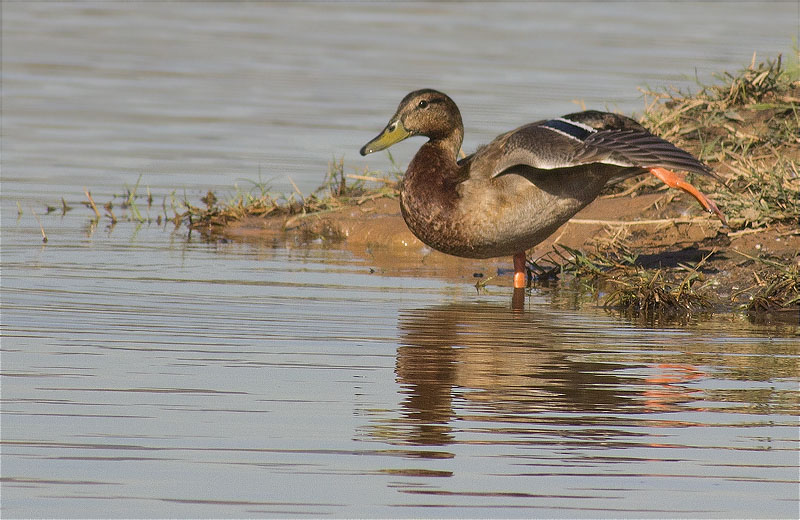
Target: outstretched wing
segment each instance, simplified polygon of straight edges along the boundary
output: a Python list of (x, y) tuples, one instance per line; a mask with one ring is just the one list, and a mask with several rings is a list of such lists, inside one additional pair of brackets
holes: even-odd
[(644, 170), (659, 167), (718, 177), (710, 168), (687, 152), (652, 134), (629, 118), (605, 112), (587, 111), (568, 115), (560, 118), (533, 123), (519, 128), (500, 137), (503, 152), (496, 162), (494, 176), (513, 166), (524, 165), (540, 169), (555, 169), (594, 163), (609, 164), (627, 168), (640, 168)]
[(622, 166), (632, 166), (646, 168), (660, 167), (670, 169), (717, 177), (715, 173), (706, 165), (687, 152), (669, 142), (643, 130), (630, 130), (616, 131), (602, 130), (591, 134), (583, 141), (583, 146), (577, 150), (571, 159), (577, 164), (596, 162), (615, 164)]

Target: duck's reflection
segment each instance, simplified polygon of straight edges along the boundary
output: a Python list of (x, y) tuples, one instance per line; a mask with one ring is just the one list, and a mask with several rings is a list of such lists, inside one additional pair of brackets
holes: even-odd
[[(551, 424), (556, 411), (566, 421), (580, 413), (602, 414), (640, 412), (652, 396), (645, 395), (641, 375), (629, 376), (626, 371), (635, 367), (646, 370), (647, 365), (633, 360), (624, 362), (596, 360), (603, 349), (610, 350), (607, 337), (605, 346), (596, 349), (597, 328), (590, 317), (564, 316), (555, 311), (543, 310), (533, 313), (510, 312), (507, 307), (478, 304), (456, 304), (405, 312), (399, 320), (402, 345), (397, 349), (396, 374), (405, 395), (402, 404), (402, 418), (377, 427), (381, 436), (416, 445), (443, 445), (452, 442), (452, 424), (457, 419), (474, 419), (484, 423), (533, 423), (545, 414)], [(663, 398), (683, 400), (687, 397), (682, 391)]]

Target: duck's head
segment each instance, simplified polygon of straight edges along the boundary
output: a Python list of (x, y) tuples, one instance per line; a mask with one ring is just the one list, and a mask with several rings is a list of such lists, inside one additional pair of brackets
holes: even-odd
[(412, 136), (419, 135), (428, 137), (432, 140), (453, 140), (455, 145), (455, 153), (460, 147), (463, 136), (463, 124), (459, 110), (451, 98), (442, 92), (430, 89), (424, 89), (411, 92), (401, 101), (396, 112), (382, 132), (361, 148), (360, 152), (362, 156), (385, 149), (394, 144)]

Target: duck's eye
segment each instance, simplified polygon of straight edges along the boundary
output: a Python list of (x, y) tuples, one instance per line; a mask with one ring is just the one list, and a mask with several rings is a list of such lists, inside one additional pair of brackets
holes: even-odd
[(418, 107), (421, 109), (423, 109), (427, 108), (428, 104), (429, 104), (427, 100), (422, 100), (418, 103)]

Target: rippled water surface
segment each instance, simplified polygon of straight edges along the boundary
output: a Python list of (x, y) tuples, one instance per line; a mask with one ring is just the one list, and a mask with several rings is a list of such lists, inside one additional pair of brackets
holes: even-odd
[[(319, 185), (330, 158), (344, 156), (347, 169), (391, 168), (387, 157), (357, 159), (357, 149), (380, 129), (404, 93), (421, 85), (442, 88), (460, 101), (467, 126), (467, 150), (504, 129), (544, 116), (575, 111), (575, 100), (629, 112), (642, 109), (636, 86), (692, 85), (695, 70), (700, 79), (747, 64), (751, 55), (788, 54), (799, 23), (794, 3), (635, 4), (427, 4), (5, 3), (3, 8), (2, 279), (2, 517), (796, 517), (798, 513), (798, 442), (800, 330), (793, 322), (758, 324), (742, 316), (724, 315), (685, 324), (648, 326), (587, 306), (570, 305), (570, 296), (535, 288), (521, 312), (511, 312), (509, 291), (497, 287), (479, 295), (471, 285), (420, 276), (383, 276), (365, 259), (335, 245), (275, 240), (249, 243), (208, 242), (155, 218), (183, 197), (196, 202), (207, 189), (247, 189), (260, 179), (279, 191), (310, 190)], [(82, 190), (87, 186), (100, 204), (138, 183), (140, 192), (150, 189), (154, 204), (138, 203), (145, 222), (93, 220)], [(418, 142), (394, 154), (403, 165)], [(61, 215), (61, 197), (73, 209)]]

